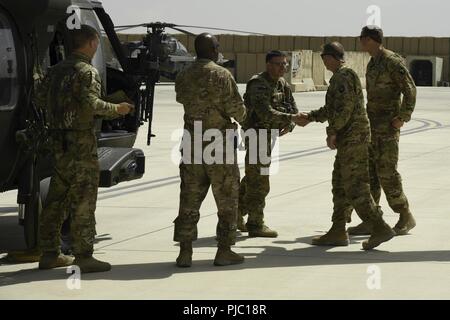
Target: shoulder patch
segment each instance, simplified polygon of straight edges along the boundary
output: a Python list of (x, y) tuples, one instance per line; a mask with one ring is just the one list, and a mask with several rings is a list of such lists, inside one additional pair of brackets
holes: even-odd
[(259, 78), (255, 77), (255, 78), (252, 77), (247, 84), (247, 87), (256, 90), (267, 90), (268, 88), (264, 81)]
[(389, 55), (388, 62), (389, 60), (388, 65), (390, 65), (392, 69), (393, 68), (402, 67), (406, 65), (403, 57), (397, 54), (394, 54), (390, 56)]
[(251, 92), (256, 93), (260, 95), (268, 94), (269, 90), (268, 91), (267, 87), (259, 85), (252, 85), (249, 89), (248, 91)]
[(82, 72), (81, 75), (80, 79), (81, 79), (83, 85), (89, 86), (93, 83), (95, 79), (95, 74), (91, 71), (93, 70), (86, 70)]
[(260, 78), (262, 74), (263, 73), (259, 73), (254, 75), (250, 78), (249, 82), (250, 81), (257, 79), (261, 79)]

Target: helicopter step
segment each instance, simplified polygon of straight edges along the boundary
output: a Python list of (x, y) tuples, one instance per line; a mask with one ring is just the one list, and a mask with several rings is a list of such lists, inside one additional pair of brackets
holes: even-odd
[(98, 150), (98, 156), (100, 168), (100, 178), (99, 187), (110, 187), (122, 182), (141, 178), (145, 171), (145, 157), (142, 150), (133, 148), (123, 148), (101, 147)]
[[(143, 151), (139, 149), (133, 148), (100, 147), (98, 150), (98, 158), (100, 169), (100, 176), (99, 187), (111, 187), (121, 182), (133, 180), (141, 178), (145, 171), (145, 157)], [(40, 187), (34, 187), (30, 198), (19, 205), (19, 222), (24, 228), (24, 232), (26, 247), (29, 249), (35, 248), (38, 242), (38, 235), (39, 217), (46, 200), (51, 180), (49, 176), (36, 185)], [(65, 223), (66, 226), (62, 232), (62, 236), (67, 235), (70, 231), (70, 225)]]

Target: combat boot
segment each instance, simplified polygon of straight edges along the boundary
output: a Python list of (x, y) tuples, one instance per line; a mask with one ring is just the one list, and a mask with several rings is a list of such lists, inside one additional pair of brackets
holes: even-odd
[(238, 213), (237, 226), (237, 230), (241, 231), (242, 232), (248, 232), (248, 230), (244, 220), (244, 217), (240, 214), (242, 213)]
[(249, 237), (257, 237), (276, 238), (279, 234), (274, 230), (271, 229), (265, 225), (259, 226), (258, 227), (250, 224), (249, 225), (248, 221), (246, 225), (249, 233)]
[(400, 216), (399, 220), (393, 229), (397, 236), (398, 235), (405, 235), (412, 229), (416, 226), (416, 222), (409, 209), (407, 209), (401, 212), (400, 211)]
[(347, 230), (348, 234), (351, 235), (370, 235), (372, 231), (373, 226), (372, 226), (371, 222), (366, 221), (364, 221), (359, 224), (359, 225), (353, 227), (349, 227)]
[(230, 265), (239, 264), (244, 262), (244, 258), (243, 256), (236, 253), (231, 250), (230, 246), (219, 246), (215, 257), (214, 264), (216, 266), (225, 266)]
[(64, 267), (72, 265), (74, 260), (73, 257), (67, 256), (57, 252), (44, 252), (40, 258), (39, 263), (39, 269), (51, 269), (60, 267)]
[(395, 233), (391, 228), (384, 220), (380, 218), (380, 219), (373, 223), (373, 227), (372, 232), (370, 238), (362, 243), (362, 246), (364, 250), (370, 250), (378, 246), (382, 243), (388, 241), (394, 237)]
[(94, 258), (91, 254), (86, 254), (88, 255), (84, 255), (76, 256), (73, 265), (77, 265), (80, 269), (81, 273), (88, 273), (111, 271), (111, 266), (109, 263), (98, 260)]
[(179, 255), (176, 260), (176, 265), (183, 268), (187, 267), (191, 267), (192, 263), (192, 257), (193, 251), (192, 246), (192, 242), (180, 242), (180, 251)]
[(328, 232), (322, 236), (316, 237), (312, 239), (312, 244), (320, 246), (349, 246), (349, 238), (347, 233), (345, 229), (345, 222), (334, 222), (332, 226)]

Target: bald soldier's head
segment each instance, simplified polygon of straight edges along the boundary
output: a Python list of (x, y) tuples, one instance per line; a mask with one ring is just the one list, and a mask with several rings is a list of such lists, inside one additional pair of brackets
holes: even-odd
[(209, 59), (215, 62), (219, 61), (218, 60), (219, 54), (219, 43), (215, 36), (209, 33), (202, 33), (195, 38), (195, 50), (198, 58)]

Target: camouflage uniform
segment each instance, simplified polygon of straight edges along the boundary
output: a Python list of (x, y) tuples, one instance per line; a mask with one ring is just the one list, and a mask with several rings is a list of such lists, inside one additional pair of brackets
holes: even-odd
[[(416, 93), (414, 82), (405, 65), (402, 57), (391, 51), (384, 49), (378, 57), (372, 57), (367, 67), (366, 79), (367, 85), (367, 111), (371, 126), (372, 140), (370, 151), (371, 155), (371, 189), (374, 199), (378, 203), (380, 199), (382, 186), (388, 202), (393, 211), (399, 213), (403, 210), (409, 210), (409, 204), (402, 187), (401, 177), (397, 170), (400, 130), (395, 128), (391, 124), (392, 119), (398, 117), (405, 122), (409, 121), (415, 105)], [(403, 101), (401, 101), (401, 94), (403, 94)]]
[(368, 148), (370, 140), (370, 134), (369, 123), (364, 106), (364, 99), (360, 81), (356, 73), (351, 69), (342, 65), (334, 74), (330, 80), (330, 85), (326, 94), (326, 102), (325, 106), (308, 114), (310, 120), (321, 122), (328, 120), (327, 135), (336, 135), (337, 152), (332, 176), (333, 210), (332, 222), (336, 224), (350, 222), (351, 211), (355, 209), (358, 214), (363, 221), (377, 221), (382, 215), (381, 209), (376, 204), (370, 193), (369, 174), (369, 162)]
[(54, 162), (54, 169), (45, 206), (40, 218), (40, 246), (44, 252), (60, 252), (60, 236), (61, 226), (65, 218), (70, 212), (71, 222), (71, 241), (73, 245), (73, 252), (75, 256), (92, 255), (95, 235), (95, 212), (99, 179), (99, 167), (97, 155), (97, 143), (94, 128), (94, 116), (102, 116), (110, 118), (118, 117), (117, 109), (118, 105), (106, 102), (101, 99), (102, 93), (101, 80), (97, 70), (92, 66), (88, 57), (78, 53), (74, 53), (65, 60), (51, 68), (36, 92), (35, 99), (36, 104), (44, 109), (49, 127), (49, 140)]
[[(273, 141), (276, 137), (271, 136), (270, 129), (283, 129), (289, 127), (290, 131), (294, 130), (295, 124), (291, 121), (292, 117), (291, 114), (297, 114), (298, 110), (289, 85), (283, 77), (276, 81), (271, 78), (267, 72), (263, 72), (252, 77), (247, 84), (246, 92), (244, 96), (245, 104), (248, 109), (248, 116), (245, 122), (242, 126), (244, 130), (255, 129), (257, 134), (258, 143), (266, 143), (267, 156), (271, 155)], [(247, 149), (245, 167), (245, 175), (241, 182), (239, 200), (239, 210), (242, 215), (249, 215), (247, 223), (247, 227), (255, 229), (259, 228), (264, 225), (264, 217), (265, 199), (270, 190), (270, 186), (269, 175), (261, 175), (261, 168), (269, 169), (270, 163), (265, 164), (260, 161), (259, 154), (259, 150), (251, 150), (251, 152), (258, 152), (257, 163), (253, 164), (249, 163), (250, 153), (248, 139), (245, 144)], [(259, 129), (267, 129), (267, 141), (259, 133)]]
[[(236, 84), (230, 72), (212, 61), (207, 59), (197, 59), (193, 64), (178, 75), (175, 82), (176, 100), (184, 106), (184, 126), (185, 132), (189, 133), (191, 140), (187, 141), (187, 135), (183, 137), (183, 144), (192, 146), (190, 155), (183, 154), (183, 158), (188, 158), (192, 163), (180, 163), (180, 170), (181, 183), (180, 188), (180, 203), (178, 216), (175, 220), (174, 241), (183, 242), (190, 242), (197, 239), (197, 224), (200, 218), (199, 209), (211, 185), (218, 210), (217, 238), (219, 245), (229, 246), (235, 243), (235, 237), (238, 203), (239, 177), (239, 169), (237, 163), (236, 151), (234, 147), (232, 149), (234, 160), (231, 164), (207, 163), (202, 159), (194, 159), (194, 122), (202, 122), (202, 134), (209, 129), (216, 129), (224, 134), (227, 129), (236, 130), (237, 126), (231, 121), (231, 117), (240, 122), (245, 118), (246, 110)], [(202, 142), (202, 152), (210, 144), (207, 142)], [(199, 160), (200, 163), (193, 162)]]

